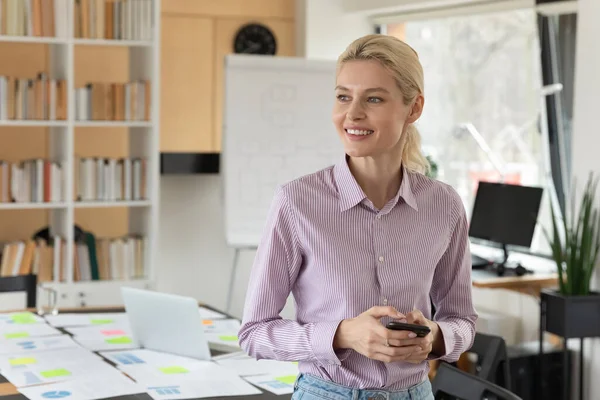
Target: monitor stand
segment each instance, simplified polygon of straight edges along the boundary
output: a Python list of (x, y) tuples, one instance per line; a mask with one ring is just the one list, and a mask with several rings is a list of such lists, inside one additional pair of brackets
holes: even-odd
[(508, 252), (506, 244), (502, 244), (503, 254), (503, 260), (495, 265), (496, 272), (497, 272), (499, 276), (503, 276), (506, 271), (506, 266), (508, 259)]

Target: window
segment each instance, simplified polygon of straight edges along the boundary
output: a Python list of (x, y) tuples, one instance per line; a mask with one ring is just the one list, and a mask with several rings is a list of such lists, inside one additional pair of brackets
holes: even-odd
[[(500, 181), (502, 175), (507, 183), (546, 187), (545, 161), (547, 157), (547, 147), (542, 134), (541, 105), (550, 98), (542, 96), (542, 86), (557, 81), (557, 76), (543, 73), (541, 43), (545, 44), (541, 21), (564, 30), (574, 29), (572, 24), (548, 19), (539, 20), (534, 8), (491, 13), (402, 22), (381, 26), (381, 32), (403, 39), (419, 53), (425, 76), (425, 110), (417, 126), (421, 134), (424, 150), (438, 165), (438, 178), (454, 187), (460, 195), (470, 216), (479, 180)], [(536, 252), (549, 253), (541, 226), (550, 227), (550, 192), (546, 190), (532, 249)], [(572, 107), (560, 108), (548, 108), (549, 118), (550, 142), (556, 137), (552, 132), (557, 111), (562, 112), (565, 130), (569, 130)], [(572, 91), (566, 90), (554, 98), (572, 98)], [(564, 72), (573, 66), (564, 63), (558, 69)], [(558, 148), (551, 146), (557, 156), (552, 159), (555, 165), (558, 161)], [(566, 49), (573, 44), (567, 40), (560, 45)], [(574, 62), (574, 54), (567, 56)], [(572, 82), (565, 82), (565, 86), (572, 86)], [(547, 57), (555, 62), (557, 58)]]

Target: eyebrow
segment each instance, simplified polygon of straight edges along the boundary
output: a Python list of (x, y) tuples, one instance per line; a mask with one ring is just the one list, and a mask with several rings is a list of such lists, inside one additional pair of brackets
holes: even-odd
[[(373, 88), (370, 88), (365, 90), (365, 93), (376, 92), (381, 92), (388, 93), (390, 92), (386, 89), (382, 87), (377, 87)], [(340, 85), (339, 85), (337, 86), (336, 86), (335, 90), (340, 90), (349, 91), (349, 89)]]

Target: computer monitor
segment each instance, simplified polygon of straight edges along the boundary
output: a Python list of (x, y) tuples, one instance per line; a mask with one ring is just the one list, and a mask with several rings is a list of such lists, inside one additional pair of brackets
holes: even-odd
[(507, 257), (506, 246), (511, 245), (529, 248), (531, 245), (540, 207), (543, 189), (538, 187), (523, 186), (511, 184), (486, 182), (481, 181), (479, 184), (473, 208), (469, 230), (469, 236), (502, 245), (505, 253), (505, 263)]

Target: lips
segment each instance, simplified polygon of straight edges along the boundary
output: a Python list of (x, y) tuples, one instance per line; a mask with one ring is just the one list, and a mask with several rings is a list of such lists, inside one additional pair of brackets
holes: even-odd
[(367, 129), (349, 128), (344, 130), (347, 132), (345, 133), (356, 136), (366, 136), (371, 134), (375, 131)]

